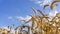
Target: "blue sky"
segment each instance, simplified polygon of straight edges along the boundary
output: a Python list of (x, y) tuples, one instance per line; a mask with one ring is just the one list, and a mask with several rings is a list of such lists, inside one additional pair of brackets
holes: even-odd
[[(16, 16), (23, 16), (23, 17), (32, 13), (32, 11), (30, 7), (34, 7), (38, 8), (40, 6), (38, 6), (29, 0), (0, 0), (0, 27), (10, 25), (14, 24), (13, 23), (17, 26), (17, 25), (21, 25), (21, 23), (19, 23), (15, 17)], [(12, 16), (14, 18), (12, 19), (8, 19), (8, 17), (9, 17)]]
[[(16, 18), (16, 16), (19, 16), (26, 17), (26, 15), (34, 14), (33, 13), (33, 12), (31, 8), (31, 7), (35, 7), (34, 8), (43, 10), (42, 6), (40, 6), (34, 3), (33, 1), (29, 0), (0, 0), (0, 27), (9, 25), (12, 26), (12, 24), (15, 24), (15, 26), (21, 25), (21, 21), (20, 23)], [(8, 19), (8, 17), (10, 18), (12, 19)], [(46, 10), (48, 11), (50, 10)], [(47, 13), (48, 13), (49, 12), (47, 12)]]

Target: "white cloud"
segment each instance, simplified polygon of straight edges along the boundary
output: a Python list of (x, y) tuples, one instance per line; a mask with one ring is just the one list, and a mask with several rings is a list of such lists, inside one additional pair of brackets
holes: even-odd
[[(19, 21), (22, 20), (29, 21), (27, 20), (31, 19), (31, 16), (27, 16), (29, 15), (25, 16), (27, 17), (17, 16), (16, 17)], [(30, 22), (24, 25), (31, 26), (32, 24), (32, 22)], [(25, 22), (23, 21), (22, 21), (20, 22)]]
[(16, 16), (16, 18), (20, 20), (24, 20), (29, 21), (27, 20), (31, 19), (31, 16), (21, 17), (23, 16)]
[(8, 19), (13, 19), (13, 17), (11, 16), (9, 16)]
[(49, 17), (52, 18), (55, 16), (57, 16), (55, 15), (59, 12), (56, 10), (49, 12)]
[(53, 1), (55, 0), (33, 0), (35, 3), (41, 6), (42, 5), (49, 4)]
[[(30, 17), (32, 16), (21, 17), (23, 16), (9, 16), (8, 19), (12, 21), (19, 20), (17, 21), (23, 20), (27, 21), (32, 18)], [(20, 21), (23, 22), (25, 21)]]
[(41, 1), (37, 1), (34, 3), (38, 4), (43, 3)]
[(48, 0), (44, 0), (43, 5), (48, 4), (49, 4), (53, 1), (51, 0), (46, 1)]

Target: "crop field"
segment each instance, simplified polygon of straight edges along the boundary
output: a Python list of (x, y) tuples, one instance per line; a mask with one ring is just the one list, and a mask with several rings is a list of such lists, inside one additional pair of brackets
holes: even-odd
[[(28, 20), (20, 20), (20, 22), (24, 22), (25, 23), (21, 26), (17, 26), (17, 27), (13, 29), (9, 26), (8, 27), (7, 25), (8, 29), (0, 28), (0, 34), (60, 34), (60, 12), (56, 13), (57, 14), (53, 17), (48, 16), (50, 15), (44, 13), (43, 11), (39, 9), (36, 9), (33, 7), (30, 8), (33, 10), (34, 14), (32, 15), (28, 15), (32, 17)], [(48, 5), (52, 11), (54, 8), (54, 7), (58, 6), (57, 2), (60, 2), (60, 0), (56, 0), (54, 1), (49, 5), (50, 4), (44, 5), (43, 9), (45, 10)], [(24, 25), (30, 22), (31, 22), (33, 24), (30, 26), (28, 25)], [(23, 29), (26, 28), (26, 30)], [(13, 25), (14, 27), (14, 24)]]

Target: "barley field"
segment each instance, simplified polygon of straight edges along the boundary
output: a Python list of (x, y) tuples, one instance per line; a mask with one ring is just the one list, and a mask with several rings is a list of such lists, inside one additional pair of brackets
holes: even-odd
[[(34, 14), (30, 14), (29, 16), (31, 17), (27, 20), (28, 19), (23, 19), (19, 21), (25, 23), (21, 26), (18, 26), (14, 28), (12, 28), (16, 25), (13, 24), (13, 27), (9, 26), (6, 27), (8, 28), (0, 28), (0, 34), (60, 34), (60, 12), (58, 12), (55, 14), (49, 14), (51, 15), (55, 15), (53, 17), (49, 16), (50, 15), (43, 13), (45, 12), (39, 9), (36, 9), (33, 7), (30, 8), (33, 10)], [(60, 2), (60, 0), (54, 0), (51, 4), (47, 4), (43, 6), (44, 11), (49, 5), (50, 10), (53, 10), (55, 6), (56, 8), (58, 6), (57, 2)], [(31, 27), (30, 25), (25, 25), (28, 23), (32, 22), (30, 23), (32, 23)]]

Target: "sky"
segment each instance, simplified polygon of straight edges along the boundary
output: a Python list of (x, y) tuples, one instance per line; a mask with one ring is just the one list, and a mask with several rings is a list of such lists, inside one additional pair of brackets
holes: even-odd
[(5, 26), (9, 26), (7, 25), (12, 26), (12, 24), (15, 24), (15, 26), (21, 25), (20, 21), (17, 20), (19, 19), (15, 18), (19, 16), (26, 17), (26, 15), (28, 15), (32, 13), (32, 9), (29, 7), (37, 7), (35, 6), (39, 7), (38, 6), (29, 0), (0, 0), (0, 27)]
[[(34, 14), (32, 9), (30, 8), (33, 7), (37, 9), (40, 9), (44, 11), (47, 13), (49, 13), (49, 10), (50, 9), (44, 10), (42, 4), (41, 3), (43, 3), (44, 6), (44, 3), (43, 2), (44, 0), (36, 1), (38, 0), (0, 0), (0, 27), (5, 26), (12, 26), (13, 23), (15, 26), (23, 25), (22, 24), (18, 19), (22, 17), (25, 17), (31, 14)], [(46, 12), (47, 10), (48, 12)], [(46, 3), (46, 2), (45, 1), (45, 3)], [(40, 5), (41, 5), (41, 6), (40, 7)], [(59, 7), (58, 6), (58, 8), (59, 8)], [(40, 1), (41, 1), (41, 2), (40, 2)]]

